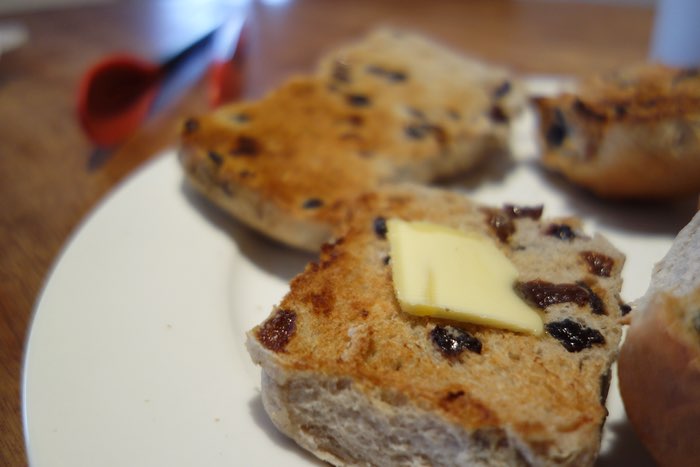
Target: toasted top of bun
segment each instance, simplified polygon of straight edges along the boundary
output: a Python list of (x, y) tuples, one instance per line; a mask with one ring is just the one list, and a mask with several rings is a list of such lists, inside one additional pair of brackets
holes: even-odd
[(334, 227), (347, 214), (341, 210), (346, 201), (383, 184), (404, 181), (424, 183), (464, 173), (485, 157), (502, 155), (508, 149), (509, 121), (523, 106), (524, 99), (518, 83), (505, 71), (457, 54), (418, 35), (381, 29), (360, 41), (331, 52), (322, 59), (315, 75), (293, 77), (260, 100), (228, 104), (210, 114), (188, 120), (183, 127), (180, 157), (190, 183), (235, 217), (262, 233), (292, 246), (314, 251), (333, 236)]
[(700, 74), (695, 70), (679, 70), (651, 64), (647, 64), (604, 75), (594, 76), (580, 83), (575, 91), (552, 97), (538, 98), (534, 101), (540, 119), (539, 134), (543, 165), (602, 197), (647, 199), (680, 197), (700, 192)]
[[(598, 453), (610, 365), (615, 358), (621, 333), (619, 295), (624, 257), (601, 236), (587, 237), (574, 219), (540, 220), (537, 211), (489, 208), (475, 204), (459, 194), (411, 185), (381, 190), (359, 197), (338, 241), (324, 246), (320, 257), (292, 281), (289, 292), (266, 321), (249, 332), (247, 344), (251, 357), (263, 368), (263, 398), (267, 412), (280, 429), (322, 459), (337, 465), (387, 465), (410, 461), (420, 465), (592, 465)], [(393, 292), (389, 246), (382, 227), (383, 220), (393, 217), (432, 222), (465, 231), (475, 231), (490, 237), (519, 270), (519, 290), (536, 301), (547, 331), (539, 337), (477, 325), (410, 315), (402, 311)]]

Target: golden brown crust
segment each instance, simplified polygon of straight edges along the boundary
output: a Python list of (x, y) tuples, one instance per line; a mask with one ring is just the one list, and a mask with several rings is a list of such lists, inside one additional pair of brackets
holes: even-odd
[[(328, 55), (321, 63), (316, 75), (295, 77), (259, 101), (230, 104), (209, 115), (188, 120), (183, 127), (181, 159), (189, 179), (212, 200), (252, 227), (294, 246), (316, 250), (325, 239), (320, 232), (330, 232), (345, 215), (339, 208), (346, 201), (383, 183), (408, 180), (424, 183), (461, 174), (485, 157), (499, 155), (507, 150), (508, 121), (520, 108), (522, 101), (517, 83), (509, 81), (505, 72), (470, 61), (417, 36), (380, 31), (358, 43)], [(231, 199), (244, 192), (241, 202)], [(307, 236), (307, 225), (316, 233)]]
[[(202, 171), (194, 177), (210, 177), (207, 182), (220, 187), (225, 191), (236, 187), (256, 192), (259, 197), (276, 201), (280, 208), (301, 217), (323, 217), (324, 210), (318, 210), (319, 206), (303, 207), (313, 199), (319, 199), (325, 206), (378, 182), (378, 174), (373, 168), (369, 158), (362, 154), (363, 149), (360, 138), (348, 138), (353, 126), (352, 118), (363, 121), (367, 118), (362, 109), (348, 109), (342, 96), (327, 89), (326, 83), (314, 78), (298, 78), (292, 80), (260, 101), (229, 105), (215, 113), (197, 118), (197, 129), (183, 132), (183, 160), (188, 173)], [(373, 117), (380, 121), (386, 116), (375, 112)]]
[[(600, 237), (587, 238), (579, 230), (573, 240), (562, 240), (547, 232), (551, 224), (526, 218), (514, 219), (514, 232), (501, 244), (490, 222), (492, 211), (474, 204), (458, 194), (402, 186), (359, 197), (351, 218), (345, 226), (346, 232), (336, 243), (325, 246), (319, 259), (291, 282), (290, 291), (273, 313), (271, 321), (281, 312), (293, 314), (296, 326), (281, 350), (257, 358), (266, 372), (299, 375), (316, 374), (348, 380), (369, 399), (398, 399), (403, 404), (434, 414), (468, 432), (500, 428), (509, 433), (504, 449), (523, 449), (529, 459), (547, 459), (556, 465), (589, 465), (595, 457), (606, 412), (601, 403), (604, 376), (614, 358), (620, 335), (618, 297), (623, 256)], [(387, 241), (376, 231), (377, 219), (390, 217), (437, 222), (459, 229), (477, 230), (495, 239), (521, 272), (521, 281), (586, 282), (602, 300), (605, 314), (594, 314), (590, 305), (578, 306), (568, 303), (552, 305), (542, 314), (546, 324), (571, 318), (601, 332), (606, 342), (571, 354), (553, 336), (535, 337), (479, 326), (412, 316), (401, 312), (393, 291)], [(439, 326), (451, 326), (468, 331), (482, 343), (481, 354), (467, 351), (454, 358), (444, 356), (430, 334)], [(580, 257), (582, 251), (597, 251), (612, 259), (610, 277), (592, 274)], [(250, 339), (260, 340), (264, 324), (251, 332)], [(516, 448), (513, 443), (522, 443), (524, 447)]]
[(645, 65), (598, 77), (593, 77), (581, 83), (576, 93), (567, 93), (551, 98), (539, 98), (534, 101), (540, 120), (539, 137), (542, 149), (542, 163), (549, 168), (563, 174), (570, 180), (591, 190), (600, 196), (618, 198), (664, 198), (692, 194), (700, 191), (700, 74), (695, 70), (678, 70), (652, 65)]

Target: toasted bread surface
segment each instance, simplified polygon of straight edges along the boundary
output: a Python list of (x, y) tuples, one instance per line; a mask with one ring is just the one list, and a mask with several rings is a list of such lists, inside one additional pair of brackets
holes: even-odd
[(523, 100), (518, 86), (505, 71), (477, 63), (413, 34), (379, 31), (357, 43), (331, 53), (321, 61), (315, 75), (293, 77), (259, 101), (229, 104), (208, 115), (190, 119), (184, 124), (180, 157), (188, 178), (196, 188), (240, 220), (267, 235), (294, 246), (315, 251), (332, 236), (334, 226), (346, 215), (338, 208), (358, 194), (385, 183), (408, 180), (423, 183), (462, 174), (485, 157), (502, 155), (507, 150), (510, 118), (520, 110)]
[(643, 65), (600, 76), (595, 76), (581, 82), (576, 91), (549, 98), (538, 98), (534, 100), (540, 119), (539, 138), (542, 149), (542, 163), (547, 167), (562, 174), (568, 179), (604, 197), (648, 199), (678, 197), (700, 192), (700, 74), (695, 70), (679, 70), (656, 65)]
[[(548, 465), (592, 465), (598, 453), (609, 371), (620, 337), (620, 272), (625, 258), (603, 238), (585, 236), (574, 220), (540, 221), (535, 212), (480, 207), (458, 194), (412, 186), (396, 186), (359, 197), (343, 227), (345, 234), (323, 248), (320, 258), (292, 281), (289, 292), (266, 321), (248, 333), (247, 345), (252, 357), (263, 369), (263, 401), (272, 420), (281, 430), (321, 458), (338, 465)], [(539, 310), (549, 332), (539, 337), (481, 326), (405, 314), (399, 307), (392, 286), (389, 246), (382, 229), (382, 219), (393, 218), (428, 221), (490, 236), (519, 270), (519, 288), (527, 297), (560, 297)], [(452, 345), (469, 335), (478, 341), (481, 348), (451, 352)], [(544, 283), (563, 285), (568, 292), (553, 292)], [(571, 301), (570, 293), (585, 297), (578, 305)], [(559, 331), (569, 332), (570, 343)], [(528, 296), (528, 286), (538, 291)]]

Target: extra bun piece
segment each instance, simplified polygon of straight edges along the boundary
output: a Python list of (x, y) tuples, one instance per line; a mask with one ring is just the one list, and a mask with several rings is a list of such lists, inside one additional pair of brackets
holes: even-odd
[(648, 292), (638, 302), (631, 316), (631, 323), (619, 357), (618, 368), (620, 389), (628, 417), (636, 432), (654, 458), (662, 467), (700, 466), (700, 443), (698, 437), (700, 426), (700, 212), (678, 235), (667, 255), (656, 265)]

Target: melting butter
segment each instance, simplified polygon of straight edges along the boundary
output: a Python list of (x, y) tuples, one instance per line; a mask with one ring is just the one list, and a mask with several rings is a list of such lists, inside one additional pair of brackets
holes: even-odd
[(466, 233), (446, 227), (425, 222), (409, 222), (390, 218), (387, 222), (394, 288), (403, 311), (416, 315), (450, 319), (538, 335), (544, 330), (541, 316), (530, 307), (515, 293), (513, 286), (518, 274), (516, 268), (492, 240), (476, 232)]

